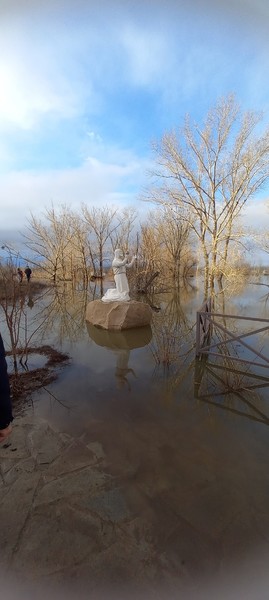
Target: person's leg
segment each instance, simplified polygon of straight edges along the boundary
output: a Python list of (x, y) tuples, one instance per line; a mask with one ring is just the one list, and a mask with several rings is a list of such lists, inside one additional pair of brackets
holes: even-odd
[(12, 431), (12, 427), (10, 423), (8, 426), (3, 429), (0, 430), (0, 443), (6, 439), (11, 433)]
[(10, 393), (9, 379), (7, 371), (7, 365), (5, 357), (5, 351), (1, 335), (0, 333), (0, 442), (8, 436), (11, 432), (11, 422), (13, 421), (12, 408)]

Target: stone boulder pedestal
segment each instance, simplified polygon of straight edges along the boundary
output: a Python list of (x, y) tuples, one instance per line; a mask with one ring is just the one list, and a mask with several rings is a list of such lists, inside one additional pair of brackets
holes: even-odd
[(125, 330), (150, 325), (152, 317), (152, 311), (149, 305), (132, 300), (128, 302), (119, 301), (107, 302), (102, 302), (102, 300), (95, 300), (88, 303), (86, 311), (86, 321), (87, 321), (97, 327), (108, 330)]

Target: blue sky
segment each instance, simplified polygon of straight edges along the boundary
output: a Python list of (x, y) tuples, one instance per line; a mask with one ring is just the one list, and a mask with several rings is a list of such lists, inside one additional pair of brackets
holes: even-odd
[[(198, 121), (220, 96), (233, 92), (244, 109), (264, 110), (265, 122), (269, 122), (269, 43), (268, 39), (269, 5), (267, 0), (228, 0), (222, 1), (198, 0), (159, 1), (149, 0), (97, 0), (0, 0), (0, 203), (1, 209), (0, 237), (9, 242), (16, 231), (24, 228), (31, 211), (37, 216), (47, 206), (65, 203), (78, 210), (81, 202), (98, 205), (112, 204), (116, 206), (134, 205), (144, 214), (148, 207), (137, 200), (142, 188), (149, 182), (147, 174), (151, 161), (151, 142), (167, 130), (180, 126), (186, 113)], [(245, 212), (251, 224), (269, 224), (269, 215), (264, 202), (269, 194), (265, 189), (262, 198)]]

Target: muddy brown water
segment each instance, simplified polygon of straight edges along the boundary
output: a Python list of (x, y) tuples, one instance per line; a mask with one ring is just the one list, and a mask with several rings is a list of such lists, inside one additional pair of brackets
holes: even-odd
[[(34, 307), (28, 317), (29, 331), (46, 315), (42, 332), (42, 343), (47, 343), (70, 355), (70, 362), (57, 370), (58, 377), (47, 389), (36, 392), (24, 409), (24, 414), (45, 418), (53, 428), (81, 440), (101, 444), (106, 458), (106, 472), (116, 478), (134, 518), (143, 518), (148, 524), (150, 542), (155, 553), (156, 564), (165, 565), (171, 577), (180, 576), (213, 578), (217, 573), (226, 578), (226, 573), (257, 573), (257, 564), (264, 565), (269, 555), (269, 482), (268, 467), (269, 445), (269, 384), (265, 378), (269, 373), (267, 369), (247, 366), (247, 375), (238, 374), (230, 355), (221, 363), (216, 375), (206, 371), (202, 377), (197, 395), (197, 371), (195, 367), (195, 319), (202, 300), (202, 291), (193, 288), (177, 297), (166, 296), (154, 298), (154, 303), (160, 310), (154, 312), (153, 326), (141, 331), (113, 334), (93, 328), (84, 321), (85, 299), (81, 293), (62, 292), (56, 303), (53, 294)], [(265, 296), (268, 288), (255, 284), (267, 281), (263, 279), (248, 284), (225, 298), (225, 313), (269, 318), (269, 312)], [(253, 337), (255, 346), (269, 356), (269, 337), (267, 332)], [(251, 353), (236, 346), (233, 351), (249, 359)], [(251, 373), (265, 376), (263, 380), (251, 379)], [(220, 296), (218, 308), (221, 312), (224, 305)], [(6, 332), (1, 324), (4, 340), (8, 343)], [(40, 329), (35, 338), (40, 341)]]

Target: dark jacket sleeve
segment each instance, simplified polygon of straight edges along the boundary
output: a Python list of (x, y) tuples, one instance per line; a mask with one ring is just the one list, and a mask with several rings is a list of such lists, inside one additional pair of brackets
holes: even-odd
[(12, 412), (12, 406), (11, 402), (10, 393), (9, 379), (7, 371), (7, 365), (5, 357), (5, 351), (2, 338), (0, 333), (0, 429), (5, 429), (13, 419)]

